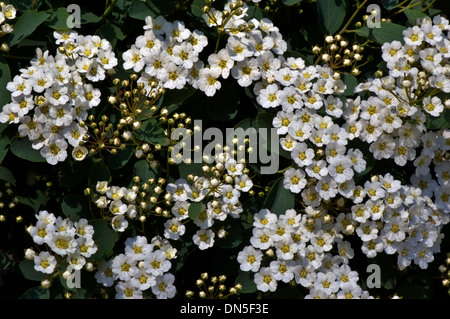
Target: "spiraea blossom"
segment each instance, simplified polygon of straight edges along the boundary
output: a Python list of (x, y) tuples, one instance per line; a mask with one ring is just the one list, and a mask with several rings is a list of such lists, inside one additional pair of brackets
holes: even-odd
[(48, 50), (36, 49), (36, 57), (30, 61), (30, 66), (21, 70), (21, 74), (14, 76), (13, 80), (7, 84), (7, 88), (11, 93), (12, 102), (4, 106), (0, 116), (0, 123), (19, 124), (19, 133), (21, 138), (28, 138), (31, 142), (34, 149), (38, 150), (48, 163), (54, 165), (65, 160), (70, 153), (77, 161), (86, 157), (76, 152), (68, 152), (68, 148), (77, 148), (87, 132), (78, 123), (87, 119), (88, 111), (100, 103), (100, 90), (94, 87), (91, 83), (103, 81), (108, 73), (118, 64), (109, 42), (97, 36), (82, 36), (75, 31), (67, 32), (54, 32), (54, 36), (60, 48), (53, 57)]

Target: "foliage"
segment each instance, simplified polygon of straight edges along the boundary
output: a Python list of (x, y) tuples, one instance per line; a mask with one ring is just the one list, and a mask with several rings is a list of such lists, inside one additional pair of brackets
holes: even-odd
[[(7, 114), (12, 92), (7, 86), (33, 62), (39, 69), (39, 56), (49, 55), (70, 65), (69, 79), (82, 82), (80, 94), (90, 99), (79, 99), (84, 111), (70, 124), (61, 126), (87, 133), (72, 143), (70, 137), (65, 137), (65, 147), (48, 136), (32, 138), (20, 136), (19, 121), (0, 120), (0, 288), (0, 298), (52, 299), (57, 298), (104, 298), (127, 297), (131, 289), (123, 279), (108, 285), (105, 273), (116, 256), (125, 256), (137, 239), (149, 246), (146, 259), (136, 257), (136, 271), (151, 258), (167, 265), (163, 272), (148, 276), (154, 283), (134, 296), (149, 298), (302, 298), (314, 292), (294, 279), (278, 279), (277, 286), (262, 287), (255, 273), (243, 270), (238, 260), (255, 235), (255, 224), (266, 210), (283, 220), (293, 211), (312, 227), (318, 219), (324, 229), (315, 229), (314, 234), (327, 232), (327, 220), (336, 221), (342, 212), (350, 214), (355, 204), (341, 194), (321, 202), (321, 209), (307, 204), (306, 194), (319, 182), (308, 178), (307, 168), (297, 161), (284, 120), (305, 107), (268, 106), (261, 99), (270, 85), (285, 87), (277, 77), (255, 78), (243, 85), (243, 75), (230, 67), (229, 75), (212, 70), (210, 57), (229, 47), (233, 32), (247, 34), (259, 23), (274, 23), (278, 48), (272, 44), (273, 56), (293, 63), (302, 61), (295, 78), (307, 67), (319, 67), (333, 79), (334, 87), (324, 97), (336, 97), (333, 103), (341, 106), (344, 116), (319, 105), (315, 113), (350, 131), (351, 108), (369, 100), (376, 92), (364, 90), (364, 85), (388, 75), (395, 68), (382, 58), (382, 45), (403, 39), (405, 30), (416, 25), (418, 19), (448, 14), (445, 0), (407, 1), (290, 0), (277, 1), (127, 0), (79, 1), (80, 25), (73, 28), (80, 36), (96, 36), (107, 41), (96, 54), (71, 54), (67, 40), (56, 41), (55, 35), (71, 33), (66, 23), (76, 14), (67, 10), (72, 1), (5, 1), (15, 6), (17, 13), (8, 32), (0, 31), (3, 43), (0, 54), (0, 108)], [(449, 298), (441, 280), (448, 249), (448, 226), (431, 212), (440, 210), (444, 221), (449, 212), (434, 203), (436, 194), (431, 191), (430, 202), (416, 198), (404, 204), (405, 210), (423, 209), (431, 211), (422, 223), (438, 223), (441, 236), (433, 247), (434, 261), (423, 267), (413, 262), (403, 267), (397, 265), (397, 255), (380, 253), (374, 258), (365, 255), (355, 230), (340, 235), (353, 247), (355, 258), (346, 261), (359, 275), (358, 285), (372, 297)], [(197, 41), (208, 43), (196, 51), (196, 62), (185, 67), (186, 75), (198, 72), (205, 81), (169, 85), (170, 73), (141, 77), (153, 61), (133, 51), (144, 33), (143, 27), (157, 24), (158, 16), (173, 24), (180, 21), (186, 29), (199, 31)], [(447, 146), (427, 154), (431, 170), (428, 182), (448, 192), (448, 178), (442, 182), (435, 167), (440, 163), (448, 169), (449, 89), (437, 86), (418, 89), (416, 103), (438, 96), (444, 109), (436, 114), (421, 107), (421, 115), (402, 118), (402, 124), (423, 126), (423, 135), (435, 137), (433, 142)], [(229, 160), (231, 149), (222, 146), (216, 153), (217, 162), (181, 160), (172, 154), (178, 142), (171, 134), (177, 129), (184, 130), (183, 142), (198, 141), (196, 133), (217, 127), (225, 137), (229, 128), (255, 129), (257, 142), (251, 137), (238, 140), (232, 146), (242, 142), (246, 160), (242, 163)], [(350, 179), (360, 187), (389, 176), (403, 185), (412, 185), (410, 177), (416, 173), (415, 157), (402, 166), (392, 157), (375, 158), (374, 146), (382, 142), (349, 137), (345, 151), (358, 150), (365, 167), (351, 171)], [(71, 238), (78, 243), (77, 249), (89, 246), (93, 251), (82, 256), (81, 289), (68, 288), (67, 265), (75, 265), (68, 252), (37, 243), (32, 233), (37, 230), (44, 211), (54, 215), (55, 220), (46, 223), (60, 227), (68, 220)], [(373, 263), (380, 265), (382, 275), (381, 288), (366, 287), (367, 266)], [(279, 167), (274, 173), (264, 175), (267, 160), (250, 161), (253, 149), (278, 159)], [(36, 270), (36, 256), (51, 263), (43, 251), (49, 251), (57, 257), (54, 271), (47, 274)], [(276, 245), (264, 248), (261, 267), (269, 269), (278, 256)], [(103, 57), (103, 77), (92, 71), (97, 65), (83, 71), (79, 64)], [(365, 10), (373, 2), (379, 8), (380, 28), (368, 27), (374, 13)], [(313, 144), (315, 160), (326, 158), (327, 145)], [(226, 285), (209, 292), (198, 280)], [(33, 112), (38, 109), (40, 92), (32, 91)], [(267, 132), (274, 128), (279, 129), (275, 144)], [(223, 187), (228, 190), (224, 203), (217, 204)], [(336, 240), (330, 254), (339, 255), (341, 247)], [(77, 232), (83, 227), (94, 230), (90, 237)], [(74, 113), (80, 105), (74, 98), (70, 105)], [(168, 42), (169, 36), (161, 33), (157, 41)], [(210, 225), (204, 226), (214, 212), (218, 214)], [(169, 289), (162, 291), (162, 286), (176, 286), (176, 294)], [(417, 145), (417, 158), (427, 146)], [(199, 137), (203, 147), (212, 139)], [(223, 24), (213, 20), (221, 15)], [(301, 189), (294, 188), (303, 181)], [(427, 43), (423, 50), (434, 45)]]

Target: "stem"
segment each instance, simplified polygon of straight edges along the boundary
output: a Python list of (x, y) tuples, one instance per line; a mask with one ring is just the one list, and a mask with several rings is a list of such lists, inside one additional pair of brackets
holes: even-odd
[(432, 5), (436, 2), (436, 0), (432, 0), (422, 11), (424, 13), (429, 9), (430, 9)]
[(368, 1), (369, 0), (364, 0), (357, 8), (356, 10), (348, 21), (344, 27), (338, 34), (338, 35), (342, 35), (347, 29), (350, 25), (356, 16), (359, 12), (365, 5)]
[(111, 0), (111, 2), (107, 8), (105, 10), (103, 14), (100, 19), (101, 23), (102, 22), (105, 20), (106, 16), (108, 16), (110, 14), (114, 7), (117, 1), (118, 0)]

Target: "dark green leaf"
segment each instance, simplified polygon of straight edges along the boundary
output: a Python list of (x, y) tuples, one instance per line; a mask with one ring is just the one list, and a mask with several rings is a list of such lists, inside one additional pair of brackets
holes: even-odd
[(7, 168), (3, 166), (0, 166), (0, 180), (2, 180), (10, 183), (13, 185), (17, 184), (16, 183), (16, 180), (14, 176), (11, 171)]
[(9, 255), (4, 252), (0, 251), (0, 272), (5, 270), (9, 267), (11, 263), (11, 259), (10, 259)]
[(355, 31), (359, 36), (371, 39), (381, 44), (388, 42), (391, 42), (395, 40), (401, 41), (404, 38), (402, 33), (407, 27), (393, 23), (388, 23), (382, 22), (380, 28), (369, 28), (365, 26)]
[(87, 199), (85, 195), (79, 194), (66, 194), (64, 197), (61, 205), (63, 213), (73, 221), (77, 221), (83, 218), (88, 218), (91, 216), (89, 212), (89, 204)]
[(284, 2), (282, 3), (288, 6), (292, 6), (297, 4), (301, 2), (303, 0), (285, 0), (281, 1)]
[(167, 108), (169, 108), (175, 105), (177, 105), (181, 104), (195, 93), (197, 90), (189, 86), (187, 86), (180, 90), (167, 90), (164, 95), (163, 98), (162, 105)]
[(340, 28), (343, 23), (346, 16), (347, 4), (347, 0), (318, 0), (317, 3), (319, 18), (319, 27), (324, 35), (330, 35), (335, 33)]
[(19, 268), (26, 279), (36, 281), (40, 281), (44, 280), (47, 276), (47, 274), (42, 273), (35, 270), (34, 267), (34, 261), (28, 260), (24, 260), (19, 264)]
[(111, 182), (111, 174), (109, 169), (107, 165), (102, 161), (98, 161), (92, 165), (89, 175), (89, 186), (91, 190), (95, 190), (97, 182), (102, 181), (107, 181), (108, 183)]
[(208, 114), (211, 119), (219, 121), (229, 121), (236, 117), (238, 113), (240, 96), (237, 88), (234, 81), (230, 82), (223, 82), (222, 88), (212, 97), (206, 97), (207, 108)]
[(428, 279), (418, 275), (409, 277), (402, 283), (397, 292), (398, 295), (406, 299), (427, 299), (431, 298), (433, 290), (432, 282)]
[(346, 85), (346, 89), (343, 94), (345, 96), (350, 96), (354, 94), (354, 90), (355, 88), (358, 84), (358, 79), (354, 76), (351, 74), (341, 74), (341, 79), (344, 83)]
[(108, 158), (109, 167), (113, 170), (117, 170), (123, 168), (128, 162), (132, 156), (134, 152), (134, 146), (130, 145), (129, 145), (123, 150), (118, 150), (117, 154), (111, 154)]
[(46, 162), (45, 158), (42, 157), (39, 151), (32, 148), (32, 145), (29, 139), (25, 137), (25, 138), (14, 137), (11, 142), (10, 148), (13, 154), (20, 158), (24, 159), (31, 162)]
[(242, 290), (241, 288), (240, 293), (253, 293), (257, 291), (257, 287), (255, 283), (254, 282), (254, 274), (253, 272), (249, 272), (239, 271), (239, 274), (236, 279), (235, 284), (239, 284), (238, 283), (242, 285)]
[(50, 299), (50, 293), (49, 289), (46, 289), (40, 286), (36, 286), (29, 289), (19, 298), (22, 299)]
[(59, 8), (55, 9), (50, 9), (44, 12), (50, 14), (50, 15), (46, 22), (50, 28), (57, 30), (63, 30), (70, 29), (67, 24), (67, 20), (70, 16), (70, 14), (68, 13), (66, 8)]
[(241, 244), (243, 240), (241, 223), (238, 220), (231, 218), (228, 220), (227, 218), (227, 222), (223, 229), (227, 232), (227, 235), (223, 238), (221, 238), (217, 239), (217, 246), (223, 248), (227, 249), (234, 248)]
[(404, 12), (408, 19), (408, 24), (413, 25), (415, 25), (417, 20), (417, 19), (421, 19), (428, 16), (428, 15), (422, 12), (422, 9), (406, 9)]
[(154, 171), (149, 165), (146, 160), (141, 160), (137, 162), (136, 162), (133, 169), (133, 175), (135, 176), (139, 176), (140, 179), (143, 183), (148, 181), (148, 180), (156, 177), (156, 175)]
[(189, 207), (188, 212), (189, 217), (192, 219), (197, 219), (199, 215), (202, 210), (203, 204), (202, 202), (192, 202)]
[(135, 137), (140, 140), (154, 145), (157, 144), (163, 145), (167, 145), (168, 141), (166, 134), (161, 126), (157, 120), (152, 118), (143, 122), (140, 129), (135, 131), (134, 132)]
[(267, 134), (263, 134), (261, 130), (258, 131), (258, 147), (263, 147), (267, 150), (272, 154), (276, 155), (280, 155), (286, 158), (291, 159), (290, 153), (285, 150), (281, 148), (278, 137), (278, 134), (276, 140), (277, 145), (272, 145), (271, 130), (275, 130), (272, 123), (275, 116), (274, 114), (267, 112), (258, 112), (256, 119), (256, 127), (259, 129), (266, 129)]
[(44, 12), (39, 12), (36, 10), (30, 10), (25, 12), (22, 16), (20, 16), (14, 26), (14, 29), (11, 35), (9, 43), (10, 46), (14, 46), (22, 40), (34, 32), (36, 28), (46, 20), (51, 14)]
[(263, 207), (269, 209), (273, 213), (278, 215), (285, 214), (286, 210), (294, 208), (295, 200), (293, 195), (290, 190), (284, 188), (283, 183), (284, 177), (279, 177), (276, 181), (271, 188), (264, 202)]
[(205, 4), (205, 0), (194, 0), (191, 5), (191, 11), (193, 15), (199, 18), (202, 18), (203, 13), (204, 14), (202, 10), (206, 3)]
[(92, 261), (96, 262), (108, 257), (109, 254), (111, 253), (114, 246), (119, 237), (118, 233), (112, 229), (112, 226), (108, 224), (105, 220), (92, 220), (88, 223), (94, 227), (94, 232), (93, 239), (97, 246), (98, 250), (91, 258)]
[(181, 163), (177, 165), (179, 170), (179, 174), (180, 178), (184, 178), (187, 179), (188, 174), (194, 174), (192, 175), (200, 176), (204, 174), (203, 170), (202, 169), (203, 164), (201, 163), (195, 163), (187, 164), (183, 162), (181, 162)]
[(11, 92), (9, 92), (6, 88), (7, 84), (11, 81), (11, 76), (9, 67), (4, 58), (0, 54), (0, 109), (4, 109), (2, 107), (11, 101)]
[(426, 112), (426, 117), (427, 119), (425, 124), (428, 130), (429, 129), (449, 129), (450, 127), (450, 110), (448, 109), (444, 109), (442, 113), (441, 113), (439, 117), (434, 117), (427, 113)]
[(84, 7), (81, 8), (81, 12), (80, 23), (83, 24), (92, 23), (96, 23), (100, 21), (100, 17), (93, 13), (88, 9)]
[(46, 196), (43, 191), (38, 189), (33, 196), (30, 195), (26, 197), (19, 197), (19, 200), (21, 204), (26, 205), (30, 207), (35, 211), (38, 211), (40, 208), (45, 207), (46, 204), (49, 199), (50, 198)]
[(11, 140), (10, 139), (7, 135), (2, 135), (4, 136), (0, 136), (0, 163), (2, 162), (8, 151)]
[(159, 14), (153, 10), (156, 10), (149, 5), (144, 2), (140, 1), (135, 1), (132, 5), (129, 10), (129, 16), (132, 18), (139, 20), (144, 20), (148, 16), (156, 17)]
[(398, 0), (382, 0), (382, 4), (385, 9), (390, 10), (394, 9), (398, 4)]

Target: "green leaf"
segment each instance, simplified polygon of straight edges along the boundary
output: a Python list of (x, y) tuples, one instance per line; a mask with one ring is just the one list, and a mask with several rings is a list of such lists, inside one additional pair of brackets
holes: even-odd
[(80, 23), (83, 24), (92, 23), (96, 23), (100, 21), (100, 17), (93, 13), (88, 9), (84, 7), (81, 7), (81, 12)]
[(203, 207), (203, 203), (201, 202), (193, 202), (189, 205), (188, 214), (191, 219), (197, 219)]
[(42, 273), (35, 270), (34, 267), (34, 261), (28, 260), (24, 260), (19, 264), (19, 268), (26, 279), (34, 281), (40, 281), (44, 280), (47, 276), (47, 274)]
[(97, 251), (91, 258), (92, 261), (96, 262), (108, 257), (112, 250), (115, 244), (119, 238), (119, 234), (113, 230), (111, 225), (110, 225), (104, 220), (92, 220), (88, 223), (94, 227), (94, 232), (93, 239), (99, 249)]
[(195, 93), (198, 91), (192, 87), (188, 86), (187, 86), (180, 90), (167, 90), (164, 95), (163, 98), (162, 105), (167, 108), (174, 108), (172, 107), (176, 105), (180, 105)]
[(34, 195), (32, 196), (30, 195), (26, 197), (23, 197), (19, 196), (19, 202), (24, 205), (26, 205), (32, 208), (34, 212), (35, 211), (38, 211), (41, 207), (45, 207), (45, 206), (49, 199), (49, 197), (45, 195), (43, 191), (38, 189), (37, 189)]
[(10, 148), (13, 154), (20, 158), (24, 159), (31, 162), (46, 162), (45, 158), (42, 157), (39, 151), (32, 148), (32, 144), (29, 139), (25, 137), (25, 138), (14, 137), (11, 142)]
[(128, 162), (132, 156), (134, 152), (134, 147), (135, 146), (129, 145), (123, 150), (118, 150), (117, 154), (112, 154), (108, 157), (108, 161), (109, 167), (113, 170), (118, 170), (124, 167)]
[(239, 284), (238, 283), (242, 285), (242, 290), (241, 288), (240, 293), (253, 293), (257, 291), (257, 287), (255, 283), (254, 282), (254, 276), (253, 272), (249, 272), (239, 271), (239, 275), (237, 277), (235, 281), (235, 284)]
[(89, 186), (91, 190), (95, 190), (96, 189), (96, 185), (98, 181), (104, 181), (111, 182), (112, 177), (109, 169), (103, 161), (98, 161), (92, 165), (89, 175)]
[(10, 47), (15, 45), (27, 37), (35, 31), (37, 27), (45, 21), (51, 14), (44, 12), (39, 12), (36, 10), (30, 10), (25, 12), (22, 16), (20, 16), (14, 26), (14, 30), (11, 34), (9, 43)]
[(154, 145), (157, 144), (163, 145), (167, 145), (168, 141), (166, 134), (161, 126), (157, 120), (152, 118), (143, 122), (140, 129), (134, 131), (135, 137), (140, 140)]
[(9, 67), (4, 58), (0, 54), (0, 109), (4, 109), (2, 107), (11, 101), (11, 92), (9, 92), (6, 88), (7, 84), (11, 81), (11, 75)]
[(46, 289), (40, 286), (36, 286), (29, 289), (19, 298), (22, 299), (50, 299), (50, 293), (49, 289)]
[(288, 6), (292, 6), (297, 4), (301, 2), (303, 0), (285, 0), (281, 1), (284, 2), (282, 3)]
[(324, 35), (329, 35), (333, 34), (338, 31), (343, 23), (346, 16), (347, 4), (347, 0), (318, 0), (317, 2), (319, 18), (319, 27), (321, 31)]
[(10, 259), (9, 255), (2, 251), (0, 251), (0, 272), (5, 270), (9, 267), (11, 263), (11, 259)]
[(50, 14), (49, 18), (47, 19), (46, 24), (51, 28), (57, 30), (63, 30), (70, 29), (67, 24), (67, 20), (70, 16), (71, 15), (67, 12), (66, 8), (59, 8), (55, 9), (51, 9), (44, 11), (49, 14)]
[(148, 16), (157, 17), (158, 13), (154, 11), (154, 8), (151, 8), (147, 3), (140, 1), (135, 1), (132, 5), (129, 10), (129, 16), (132, 18), (139, 20), (144, 20)]
[(137, 162), (136, 162), (133, 168), (133, 175), (135, 176), (139, 176), (139, 177), (143, 183), (148, 181), (148, 180), (156, 177), (156, 175), (154, 171), (149, 165), (146, 160), (141, 160)]
[(406, 28), (406, 26), (399, 25), (394, 23), (388, 23), (382, 22), (380, 28), (369, 28), (365, 26), (355, 31), (359, 36), (371, 39), (381, 44), (388, 42), (391, 42), (395, 40), (401, 41), (404, 38), (402, 33)]
[(269, 209), (273, 213), (278, 215), (285, 214), (286, 210), (294, 208), (295, 200), (294, 196), (289, 189), (284, 188), (283, 183), (284, 177), (279, 177), (276, 181), (271, 188), (264, 202), (263, 207)]
[(203, 13), (202, 8), (206, 5), (205, 0), (194, 0), (191, 5), (190, 7), (191, 9), (191, 13), (195, 16), (199, 18), (202, 18)]
[(228, 81), (224, 82), (220, 90), (212, 97), (206, 97), (207, 110), (209, 117), (214, 120), (221, 121), (229, 121), (235, 118), (238, 113), (239, 107), (240, 97), (239, 92), (234, 81)]
[(442, 129), (449, 129), (450, 127), (450, 109), (444, 109), (442, 113), (441, 113), (439, 117), (434, 117), (427, 113), (426, 112), (426, 117), (427, 119), (425, 124), (426, 128), (431, 130)]
[(408, 24), (413, 25), (415, 25), (417, 19), (421, 19), (428, 16), (428, 15), (422, 12), (422, 9), (406, 9), (404, 12), (408, 19)]
[(343, 94), (345, 96), (350, 96), (354, 94), (354, 90), (355, 88), (358, 84), (358, 79), (354, 76), (351, 74), (341, 74), (341, 79), (344, 83), (346, 85), (346, 89)]
[(73, 221), (79, 221), (82, 217), (87, 219), (91, 216), (89, 213), (89, 204), (87, 199), (85, 195), (79, 194), (66, 194), (63, 199), (61, 206), (63, 213)]
[(427, 299), (431, 298), (433, 289), (432, 283), (430, 279), (417, 275), (409, 277), (402, 283), (397, 292), (398, 295), (406, 299)]
[[(281, 148), (278, 137), (276, 140), (277, 146), (276, 150), (273, 146), (272, 148), (271, 131), (274, 128), (272, 123), (275, 116), (274, 114), (267, 112), (258, 112), (256, 119), (256, 125), (257, 129), (263, 128), (267, 129), (267, 134), (262, 134), (262, 132), (258, 130), (258, 147), (263, 147), (264, 144), (266, 150), (276, 155), (280, 155), (291, 160), (291, 156), (289, 152)], [(264, 143), (261, 142), (264, 141)]]
[(386, 10), (391, 10), (395, 8), (398, 4), (398, 0), (383, 0), (381, 1), (383, 6)]
[(96, 30), (95, 34), (109, 41), (110, 42), (113, 49), (116, 45), (118, 40), (121, 41), (125, 39), (126, 35), (121, 29), (112, 23), (104, 23), (100, 28)]
[(7, 168), (3, 166), (0, 166), (0, 180), (2, 180), (10, 183), (13, 185), (17, 184), (16, 183), (16, 180), (14, 176), (11, 171)]
[(231, 219), (228, 220), (227, 218), (227, 222), (223, 229), (227, 232), (227, 235), (223, 238), (221, 238), (217, 239), (217, 246), (225, 249), (229, 249), (237, 247), (237, 246), (243, 242), (241, 222), (236, 219), (229, 218)]
[(10, 139), (7, 135), (4, 135), (0, 137), (0, 163), (2, 162), (8, 151), (11, 140)]

